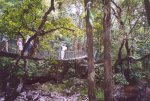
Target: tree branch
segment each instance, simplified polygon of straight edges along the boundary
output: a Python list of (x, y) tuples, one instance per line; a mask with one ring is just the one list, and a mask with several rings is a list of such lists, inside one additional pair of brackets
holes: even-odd
[(61, 29), (61, 27), (58, 28), (52, 29), (51, 29), (44, 32), (39, 35), (42, 36), (43, 36), (49, 33), (51, 33), (57, 30)]
[(45, 11), (44, 17), (43, 15), (42, 20), (37, 30), (35, 30), (35, 34), (33, 36), (32, 35), (30, 39), (29, 37), (29, 39), (25, 45), (24, 44), (23, 50), (21, 54), (22, 55), (18, 57), (16, 61), (15, 65), (17, 65), (20, 59), (20, 57), (24, 55), (24, 53), (31, 41), (37, 39), (37, 38), (41, 32), (42, 29), (45, 24), (45, 23), (47, 19), (48, 14), (53, 10), (55, 9), (54, 6), (54, 0), (51, 0), (51, 5), (47, 11), (46, 13)]
[(42, 20), (40, 26), (39, 25), (38, 30), (41, 30), (43, 27), (47, 19), (48, 14), (53, 10), (55, 10), (54, 5), (54, 0), (51, 0), (51, 5), (47, 11), (42, 18)]
[(121, 16), (122, 9), (113, 1), (115, 0), (111, 0), (112, 3), (117, 7), (119, 11), (117, 11), (118, 15)]
[(115, 68), (117, 65), (117, 64), (121, 65), (122, 63), (121, 59), (122, 57), (122, 49), (125, 43), (125, 39), (123, 39), (121, 45), (119, 49), (118, 56), (118, 58), (115, 63), (114, 66)]
[[(4, 57), (13, 58), (15, 59), (19, 57), (19, 55), (14, 53), (10, 53), (2, 51), (0, 51), (0, 57)], [(21, 56), (20, 56), (20, 59), (25, 59), (23, 58), (34, 60), (45, 60), (37, 57)]]
[(131, 34), (136, 25), (142, 14), (140, 14), (137, 19), (132, 28), (131, 28), (129, 33), (128, 34), (129, 36), (130, 32)]
[[(131, 62), (134, 62), (141, 61), (149, 57), (150, 57), (150, 54), (148, 54), (144, 56), (139, 58), (136, 58), (132, 56), (126, 57), (120, 60), (121, 62), (129, 60), (131, 60)], [(120, 64), (119, 63), (117, 60), (113, 67), (115, 67)]]
[(24, 15), (25, 14), (22, 14), (22, 18), (21, 23), (22, 21), (22, 26), (24, 26), (27, 30), (32, 31), (37, 31), (33, 28), (29, 28), (25, 20)]
[(40, 34), (40, 36), (47, 35), (45, 34), (51, 33), (55, 31), (60, 29), (64, 29), (74, 32), (76, 30), (64, 27), (57, 27), (59, 28), (51, 29)]

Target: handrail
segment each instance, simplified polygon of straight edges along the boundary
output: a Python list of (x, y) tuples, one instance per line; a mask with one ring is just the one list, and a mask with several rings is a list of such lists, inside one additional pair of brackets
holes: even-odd
[[(66, 52), (65, 50), (64, 60), (74, 59), (83, 58), (87, 56), (85, 51), (80, 51), (82, 50), (77, 51), (67, 50)], [(33, 57), (41, 58), (42, 60), (42, 58), (53, 57), (55, 59), (60, 60), (61, 58), (60, 59), (61, 55), (61, 51), (59, 50), (60, 51), (56, 51), (54, 52), (56, 53), (47, 51), (39, 52)], [(12, 45), (9, 45), (9, 49), (8, 53), (17, 53), (16, 46), (14, 44), (10, 44)]]

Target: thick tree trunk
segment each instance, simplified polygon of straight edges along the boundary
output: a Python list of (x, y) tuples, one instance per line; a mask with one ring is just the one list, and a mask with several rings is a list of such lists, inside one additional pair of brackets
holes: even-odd
[(111, 54), (111, 9), (110, 0), (104, 0), (104, 18), (103, 22), (104, 32), (104, 86), (105, 84), (104, 92), (104, 97), (105, 101), (113, 101), (112, 94), (112, 69)]
[(150, 4), (149, 0), (144, 0), (145, 8), (147, 16), (147, 18), (149, 26), (150, 26)]
[(8, 74), (9, 74), (6, 78), (7, 81), (5, 91), (5, 100), (3, 101), (14, 101), (19, 94), (19, 92), (17, 92), (17, 88), (18, 88), (19, 81), (16, 75), (15, 74), (14, 70), (11, 68)]
[(93, 30), (91, 24), (90, 26), (89, 17), (89, 9), (87, 8), (87, 3), (91, 2), (89, 1), (91, 0), (85, 0), (85, 4), (86, 6), (85, 6), (87, 10), (86, 23), (86, 28), (87, 42), (87, 48), (88, 62), (88, 93), (89, 101), (96, 101), (95, 90), (95, 80), (94, 82), (95, 78), (95, 75), (94, 64), (93, 49)]

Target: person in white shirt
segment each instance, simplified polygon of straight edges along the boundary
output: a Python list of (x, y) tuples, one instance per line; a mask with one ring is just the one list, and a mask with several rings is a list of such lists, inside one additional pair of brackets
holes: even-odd
[(66, 44), (64, 44), (60, 47), (62, 47), (61, 54), (61, 59), (64, 59), (65, 53), (65, 52), (67, 49)]
[(17, 42), (18, 52), (20, 55), (21, 53), (22, 49), (23, 51), (23, 46), (22, 39), (20, 37)]
[(25, 42), (26, 44), (29, 39), (30, 37), (28, 34)]

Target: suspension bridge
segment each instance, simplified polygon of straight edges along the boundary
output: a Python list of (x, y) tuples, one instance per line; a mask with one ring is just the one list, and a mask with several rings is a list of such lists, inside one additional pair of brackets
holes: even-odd
[[(32, 57), (28, 57), (28, 58), (32, 59), (30, 58), (36, 59), (40, 59), (53, 58), (54, 60), (75, 60), (80, 59), (87, 58), (87, 53), (85, 51), (81, 50), (77, 51), (79, 50), (74, 51), (72, 50), (66, 50), (64, 56), (64, 57), (65, 58), (61, 59), (61, 52), (60, 50), (58, 51), (52, 51), (54, 52), (46, 51), (42, 51), (38, 52), (40, 51), (36, 52), (37, 53), (33, 56)], [(7, 50), (0, 50), (0, 56), (11, 57), (17, 58), (19, 55), (17, 52), (17, 49), (16, 42), (9, 42), (8, 52), (5, 51)], [(1, 49), (3, 48), (1, 44), (0, 49)]]

